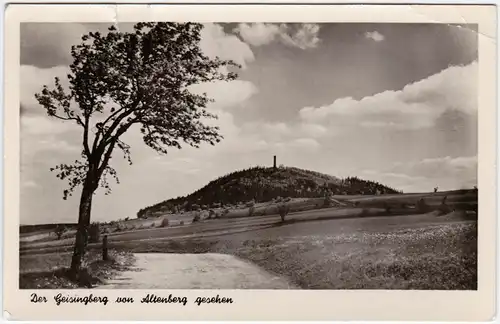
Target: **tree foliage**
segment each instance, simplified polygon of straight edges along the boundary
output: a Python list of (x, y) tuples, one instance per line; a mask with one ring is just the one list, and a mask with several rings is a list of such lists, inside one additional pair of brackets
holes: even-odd
[(166, 154), (170, 148), (181, 148), (181, 143), (196, 147), (205, 142), (214, 145), (222, 139), (218, 132), (218, 127), (205, 125), (204, 120), (218, 118), (205, 109), (211, 100), (206, 93), (197, 94), (190, 91), (193, 85), (205, 82), (234, 80), (237, 76), (231, 69), (239, 67), (233, 61), (206, 57), (199, 46), (202, 25), (191, 23), (137, 23), (132, 33), (121, 32), (111, 25), (107, 33), (91, 32), (83, 36), (80, 44), (72, 46), (71, 53), (73, 59), (68, 76), (69, 89), (65, 89), (60, 79), (55, 77), (54, 87), (44, 86), (41, 92), (34, 96), (51, 117), (74, 123), (81, 128), (82, 138), (81, 158), (70, 164), (60, 164), (52, 169), (60, 179), (68, 181), (69, 188), (64, 191), (63, 199), (71, 195), (76, 187), (82, 185), (93, 192), (100, 186), (110, 193), (109, 176), (119, 182), (117, 173), (110, 163), (114, 149), (119, 149), (131, 165), (130, 145), (123, 141), (122, 136), (134, 125), (138, 125), (145, 144), (161, 154)]

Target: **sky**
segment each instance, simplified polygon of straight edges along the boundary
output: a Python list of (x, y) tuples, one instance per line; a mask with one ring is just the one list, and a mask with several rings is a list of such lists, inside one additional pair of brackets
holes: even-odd
[[(137, 129), (132, 129), (124, 135), (125, 142), (131, 145), (133, 165), (128, 165), (120, 151), (115, 152), (111, 164), (118, 172), (120, 185), (110, 181), (113, 191), (109, 196), (99, 189), (94, 199), (92, 221), (105, 221), (135, 217), (139, 209), (167, 199), (191, 193), (218, 177), (236, 170), (258, 165), (271, 167), (274, 154), (280, 164), (308, 169), (340, 177), (354, 176), (379, 182), (407, 192), (427, 192), (438, 186), (440, 190), (470, 188), (477, 184), (477, 36), (474, 26), (457, 26), (442, 24), (254, 24), (250, 23), (218, 24), (204, 25), (200, 46), (207, 56), (233, 60), (242, 66), (236, 81), (201, 84), (192, 90), (205, 92), (215, 100), (207, 109), (220, 118), (210, 122), (220, 127), (224, 140), (216, 146), (204, 145), (197, 149), (185, 146), (180, 150), (173, 149), (166, 155), (160, 155), (144, 144)], [(66, 184), (49, 171), (52, 166), (77, 160), (81, 149), (81, 129), (70, 123), (48, 117), (33, 95), (46, 84), (51, 86), (56, 75), (67, 85), (71, 45), (79, 43), (81, 36), (91, 31), (105, 31), (108, 26), (100, 24), (32, 23), (21, 25), (21, 93), (20, 102), (21, 126), (21, 225), (60, 222), (76, 222), (78, 217), (79, 191), (66, 201), (61, 198)], [(119, 25), (120, 30), (131, 30), (131, 25)]]

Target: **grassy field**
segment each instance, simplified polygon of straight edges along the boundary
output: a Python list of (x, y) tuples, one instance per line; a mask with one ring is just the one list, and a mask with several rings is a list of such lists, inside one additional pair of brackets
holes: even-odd
[[(342, 207), (353, 208), (379, 208), (384, 209), (384, 214), (388, 214), (386, 208), (391, 207), (390, 215), (396, 215), (415, 214), (419, 211), (408, 209), (410, 205), (415, 205), (418, 199), (424, 199), (429, 206), (436, 207), (441, 204), (442, 199), (446, 196), (448, 206), (477, 211), (477, 192), (470, 190), (462, 190), (433, 193), (417, 193), (374, 196), (360, 195), (340, 195), (331, 197), (336, 201), (332, 205), (337, 209)], [(108, 235), (119, 237), (127, 233), (161, 228), (163, 218), (169, 219), (169, 227), (180, 227), (197, 224), (191, 224), (196, 212), (186, 212), (172, 215), (167, 213), (146, 219), (138, 219), (122, 220), (111, 225), (103, 225)], [(278, 204), (271, 202), (255, 204), (254, 213), (250, 215), (249, 208), (244, 205), (230, 207), (227, 213), (219, 218), (230, 219), (269, 216), (276, 216), (278, 212)], [(332, 208), (323, 208), (324, 198), (296, 198), (287, 202), (291, 213), (311, 212), (332, 213)], [(21, 233), (20, 243), (24, 246), (42, 246), (47, 242), (56, 241), (56, 234), (51, 230), (46, 229), (28, 233)], [(70, 230), (63, 234), (62, 241), (54, 244), (71, 244), (75, 234), (75, 230)], [(201, 211), (201, 218), (206, 219), (209, 215), (208, 211)], [(354, 210), (344, 211), (342, 213), (357, 216)], [(213, 209), (220, 214), (223, 209)]]
[(255, 231), (232, 234), (215, 238), (191, 239), (176, 241), (123, 242), (118, 244), (121, 248), (135, 252), (198, 253), (212, 252), (232, 254), (253, 262), (267, 270), (287, 277), (295, 284), (306, 289), (476, 289), (477, 281), (477, 226), (475, 222), (439, 222), (419, 216), (405, 217), (405, 221), (398, 224), (392, 223), (386, 218), (332, 220), (281, 225)]
[(134, 261), (133, 255), (129, 252), (113, 250), (109, 251), (109, 260), (104, 261), (99, 250), (91, 250), (86, 255), (82, 263), (83, 271), (85, 275), (79, 283), (71, 279), (68, 268), (71, 262), (71, 258), (72, 254), (70, 252), (43, 254), (37, 254), (21, 257), (21, 262), (19, 282), (20, 289), (71, 289), (85, 287), (89, 288), (89, 284), (94, 285), (102, 283), (107, 279), (111, 278), (116, 272), (126, 270)]
[(245, 240), (235, 254), (256, 263), (266, 269), (290, 277), (293, 282), (304, 289), (477, 289), (477, 280), (476, 229), (475, 224), (442, 224), (392, 231), (370, 232), (357, 232), (335, 235), (322, 235), (254, 240)]
[[(419, 214), (407, 204), (414, 203), (421, 195), (392, 198), (387, 196), (385, 200), (395, 199), (393, 214), (388, 213), (381, 197), (358, 197), (352, 199), (365, 200), (356, 207), (319, 209), (291, 213), (283, 223), (277, 215), (229, 218), (210, 220), (184, 226), (146, 229), (117, 234), (109, 237), (109, 247), (124, 253), (203, 253), (210, 252), (231, 254), (252, 262), (271, 272), (285, 277), (299, 287), (308, 289), (477, 289), (477, 214), (464, 211), (477, 209), (477, 201), (468, 193), (447, 196), (450, 203), (460, 207), (459, 211), (440, 216), (434, 212)], [(47, 271), (62, 264), (68, 265), (72, 240), (60, 241), (22, 243), (20, 261), (22, 274)], [(438, 206), (444, 196), (428, 194), (430, 205)], [(101, 244), (94, 244), (89, 247), (97, 256)], [(408, 214), (402, 214), (404, 205)], [(60, 259), (59, 255), (66, 255), (65, 259)], [(394, 212), (397, 206), (401, 209)]]

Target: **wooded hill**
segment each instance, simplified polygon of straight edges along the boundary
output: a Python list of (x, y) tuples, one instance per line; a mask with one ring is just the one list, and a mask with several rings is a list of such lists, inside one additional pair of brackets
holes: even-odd
[(211, 208), (221, 207), (250, 201), (261, 202), (267, 202), (278, 197), (303, 198), (312, 198), (323, 197), (328, 193), (338, 195), (354, 195), (393, 194), (402, 192), (376, 182), (363, 180), (356, 177), (350, 177), (343, 179), (313, 171), (290, 167), (255, 167), (233, 172), (212, 181), (202, 188), (186, 196), (167, 200), (142, 209), (136, 214), (140, 218), (146, 218), (158, 214), (167, 212), (190, 211), (193, 205), (204, 206)]

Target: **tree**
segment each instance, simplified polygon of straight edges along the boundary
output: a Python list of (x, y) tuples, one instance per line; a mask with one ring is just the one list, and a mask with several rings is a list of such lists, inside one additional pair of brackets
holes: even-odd
[(112, 25), (107, 33), (91, 32), (83, 36), (81, 44), (72, 46), (71, 53), (73, 59), (68, 76), (70, 90), (64, 89), (59, 78), (55, 77), (55, 84), (51, 90), (46, 86), (34, 96), (51, 117), (74, 123), (81, 130), (82, 142), (81, 159), (71, 164), (61, 164), (50, 170), (58, 172), (57, 177), (68, 181), (70, 187), (64, 191), (63, 200), (71, 195), (77, 187), (81, 187), (78, 224), (71, 266), (73, 273), (78, 276), (88, 240), (88, 231), (91, 215), (92, 198), (99, 186), (106, 189), (105, 194), (109, 194), (111, 189), (107, 180), (110, 175), (119, 183), (116, 171), (109, 163), (116, 149), (120, 150), (131, 165), (130, 146), (122, 140), (122, 136), (134, 125), (138, 125), (145, 144), (161, 154), (167, 154), (167, 149), (174, 148), (181, 149), (181, 142), (196, 148), (202, 143), (214, 145), (222, 139), (218, 127), (205, 125), (204, 121), (218, 117), (206, 111), (207, 104), (212, 101), (206, 94), (196, 94), (191, 91), (193, 85), (206, 82), (235, 80), (238, 74), (229, 71), (240, 67), (231, 60), (212, 59), (204, 55), (199, 45), (202, 25), (190, 23), (137, 23), (131, 33), (120, 32)]
[(289, 204), (285, 203), (280, 203), (278, 206), (278, 211), (282, 221), (283, 223), (285, 220), (286, 215), (289, 213), (290, 209), (290, 208)]
[(58, 240), (60, 240), (64, 234), (67, 230), (66, 226), (65, 226), (61, 224), (57, 225), (54, 231), (54, 232), (56, 235)]

